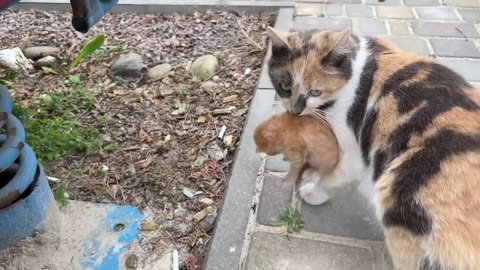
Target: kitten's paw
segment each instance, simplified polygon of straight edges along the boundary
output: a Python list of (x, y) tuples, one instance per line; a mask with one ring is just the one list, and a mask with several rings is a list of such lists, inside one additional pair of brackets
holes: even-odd
[(329, 197), (327, 193), (319, 186), (315, 183), (308, 183), (304, 185), (298, 190), (300, 195), (307, 204), (312, 205), (320, 205), (328, 201)]

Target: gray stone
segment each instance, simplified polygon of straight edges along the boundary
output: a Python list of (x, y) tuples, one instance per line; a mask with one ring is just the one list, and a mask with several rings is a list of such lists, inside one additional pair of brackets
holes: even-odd
[(387, 33), (385, 25), (386, 24), (382, 21), (374, 19), (358, 19), (358, 29), (359, 33), (366, 35), (383, 35)]
[(279, 172), (284, 172), (288, 171), (289, 167), (289, 163), (288, 162), (283, 160), (283, 155), (278, 155), (274, 156), (271, 156), (267, 158), (266, 165), (266, 169), (270, 171)]
[(452, 57), (480, 58), (480, 52), (476, 45), (472, 41), (468, 41), (463, 39), (431, 39), (430, 42), (437, 56)]
[(480, 36), (474, 26), (470, 23), (452, 22), (453, 23), (433, 22), (413, 22), (412, 25), (415, 33), (422, 36), (427, 36), (450, 37), (464, 37), (463, 35), (470, 37), (476, 38)]
[(443, 0), (443, 4), (448, 6), (463, 7), (480, 7), (480, 1), (476, 0)]
[(406, 36), (410, 35), (409, 29), (407, 23), (403, 21), (389, 21), (389, 24), (391, 32), (394, 35), (402, 36)]
[(383, 6), (381, 7), (376, 7), (376, 9), (377, 17), (381, 18), (398, 19), (414, 19), (415, 17), (412, 11), (409, 7), (405, 6)]
[(280, 31), (287, 32), (289, 31), (292, 25), (294, 10), (293, 8), (283, 8), (278, 11), (278, 13), (277, 18), (274, 26), (275, 28), (276, 29)]
[(480, 10), (478, 9), (457, 9), (458, 11), (461, 15), (463, 19), (468, 21), (475, 22), (480, 22)]
[(251, 106), (245, 128), (240, 141), (241, 146), (238, 151), (231, 176), (224, 196), (224, 200), (209, 251), (204, 265), (205, 269), (214, 270), (237, 269), (240, 262), (245, 235), (249, 218), (251, 213), (252, 201), (255, 191), (256, 179), (261, 160), (255, 152), (255, 144), (253, 138), (254, 129), (262, 122), (266, 120), (270, 117), (275, 95), (275, 90), (263, 90), (261, 91), (256, 91)]
[(325, 12), (326, 16), (342, 16), (342, 5), (336, 4), (327, 4), (325, 7)]
[(219, 64), (217, 58), (213, 55), (205, 55), (198, 58), (193, 62), (191, 66), (190, 71), (193, 75), (198, 77), (202, 79), (205, 79), (211, 76), (215, 73), (218, 68)]
[(387, 5), (392, 6), (401, 5), (401, 0), (386, 0), (382, 1), (376, 0), (368, 0), (365, 2), (369, 5)]
[(352, 185), (344, 188), (337, 194), (327, 202), (319, 206), (312, 206), (305, 203), (302, 204), (302, 211), (305, 223), (305, 230), (318, 233), (361, 239), (379, 240), (383, 240), (383, 234), (377, 220), (374, 210), (369, 203), (371, 199), (365, 197), (358, 191), (356, 187)]
[(258, 206), (257, 221), (260, 224), (271, 226), (273, 222), (278, 220), (281, 212), (287, 208), (290, 204), (292, 200), (293, 188), (293, 184), (289, 182), (285, 181), (285, 179), (271, 175), (266, 175), (264, 179), (262, 191), (260, 198), (260, 201)]
[(373, 15), (372, 8), (368, 6), (364, 5), (348, 5), (347, 4), (346, 9), (347, 16), (354, 17), (372, 17)]
[(48, 55), (42, 58), (41, 58), (35, 62), (35, 65), (39, 67), (50, 67), (54, 65), (57, 61), (57, 58), (53, 56)]
[(113, 78), (121, 77), (122, 78), (139, 78), (143, 76), (147, 69), (143, 62), (142, 57), (135, 53), (130, 53), (125, 55), (120, 56), (118, 60), (114, 63), (110, 69), (110, 73)]
[(465, 77), (465, 79), (469, 81), (480, 82), (480, 60), (457, 59), (441, 58), (442, 59), (438, 59), (438, 62), (445, 65)]
[(375, 265), (375, 256), (369, 249), (365, 248), (338, 244), (327, 242), (301, 239), (279, 235), (257, 232), (252, 235), (252, 238), (246, 264), (246, 270), (284, 270), (288, 269), (309, 270), (319, 269), (340, 270), (365, 270), (380, 269)]
[(324, 12), (324, 6), (323, 4), (315, 3), (297, 3), (296, 6), (295, 12), (297, 16), (323, 16)]
[(387, 37), (386, 39), (390, 41), (396, 45), (396, 46), (402, 50), (424, 56), (430, 56), (430, 53), (427, 46), (425, 41), (419, 38), (415, 37)]
[(440, 6), (440, 1), (438, 0), (404, 0), (405, 5), (410, 6)]
[(458, 20), (458, 18), (453, 9), (449, 8), (431, 7), (418, 7), (420, 8), (416, 8), (416, 10), (418, 14), (420, 19), (433, 20)]
[(332, 18), (310, 17), (296, 17), (294, 20), (294, 25), (293, 29), (297, 31), (304, 31), (313, 29), (324, 30), (344, 30), (352, 27), (352, 23), (351, 19), (341, 18)]
[(48, 55), (53, 56), (58, 56), (60, 52), (60, 49), (56, 47), (50, 46), (34, 46), (36, 47), (31, 47), (24, 50), (24, 53), (27, 58), (31, 59), (36, 60)]
[(20, 48), (16, 47), (15, 48), (11, 48), (0, 50), (0, 66), (2, 66), (17, 72), (20, 71), (29, 70), (33, 69), (33, 67), (30, 60), (25, 57), (24, 54)]
[(160, 79), (164, 77), (170, 72), (172, 68), (171, 65), (165, 63), (165, 64), (156, 65), (148, 70), (148, 75), (150, 79), (156, 80)]

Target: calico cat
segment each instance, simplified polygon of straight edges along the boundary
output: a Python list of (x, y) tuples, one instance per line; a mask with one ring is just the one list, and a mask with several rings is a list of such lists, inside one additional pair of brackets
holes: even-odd
[[(284, 114), (274, 116), (257, 127), (254, 133), (254, 138), (257, 148), (257, 153), (264, 153), (268, 155), (272, 155), (283, 154), (285, 160), (290, 162), (290, 169), (285, 180), (294, 183), (295, 191), (298, 190), (303, 172), (308, 168), (312, 168), (322, 176), (327, 176), (333, 172), (338, 160), (338, 147), (335, 136), (329, 126), (313, 116), (300, 116), (289, 113), (282, 113)], [(326, 202), (329, 196), (323, 196)]]
[[(336, 170), (343, 171), (344, 177), (327, 181), (332, 185), (340, 185), (352, 181), (370, 184), (371, 198), (383, 227), (387, 245), (396, 268), (403, 270), (467, 270), (480, 269), (480, 110), (478, 92), (460, 75), (433, 60), (401, 51), (385, 41), (377, 38), (356, 36), (349, 31), (312, 31), (304, 33), (282, 33), (270, 28), (268, 34), (271, 40), (272, 56), (269, 63), (269, 75), (278, 94), (284, 101), (289, 112), (300, 114), (306, 109), (317, 108), (326, 112), (326, 119), (336, 135), (340, 149), (339, 163)], [(317, 181), (300, 189), (300, 194), (306, 202), (313, 204), (317, 202), (317, 192), (326, 181)]]

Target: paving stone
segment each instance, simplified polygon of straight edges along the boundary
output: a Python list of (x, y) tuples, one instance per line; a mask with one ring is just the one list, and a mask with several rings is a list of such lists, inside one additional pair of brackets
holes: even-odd
[[(362, 0), (328, 0), (326, 2), (331, 3), (335, 3), (352, 4), (361, 4), (362, 2)], [(313, 0), (317, 2), (319, 1), (321, 2), (325, 0)]]
[(405, 6), (383, 6), (381, 7), (376, 7), (376, 9), (377, 17), (381, 18), (402, 19), (414, 19), (415, 17), (412, 11), (409, 7)]
[(258, 84), (258, 89), (274, 89), (274, 88), (270, 79), (270, 77), (268, 73), (268, 62), (271, 56), (271, 48), (269, 47), (266, 54), (263, 65), (262, 70)]
[(283, 160), (283, 155), (277, 155), (275, 156), (267, 157), (266, 166), (265, 168), (270, 171), (279, 172), (284, 172), (288, 171), (289, 167), (289, 163)]
[(480, 37), (479, 33), (477, 31), (474, 26), (470, 23), (452, 22), (453, 23), (431, 22), (413, 22), (412, 25), (415, 33), (422, 36), (452, 37), (464, 37), (462, 33), (466, 36), (475, 38)]
[(282, 178), (271, 175), (266, 175), (264, 179), (262, 192), (260, 197), (260, 201), (258, 206), (257, 221), (260, 224), (264, 225), (271, 226), (273, 222), (277, 221), (281, 212), (289, 206), (292, 200), (293, 188), (292, 183), (286, 181)]
[(469, 81), (480, 82), (480, 60), (458, 59), (445, 58), (441, 58), (437, 61), (442, 64), (443, 64), (459, 73), (460, 74), (465, 77), (465, 79)]
[(448, 6), (463, 7), (480, 7), (480, 1), (476, 0), (443, 0), (443, 4)]
[(295, 14), (298, 16), (323, 16), (324, 14), (324, 6), (323, 4), (313, 3), (297, 3), (296, 5)]
[(326, 16), (342, 16), (342, 5), (334, 4), (327, 4), (325, 7), (325, 12)]
[(430, 52), (429, 51), (425, 41), (422, 39), (415, 37), (395, 37), (391, 36), (393, 37), (386, 37), (386, 39), (390, 41), (396, 45), (396, 46), (402, 50), (413, 53), (423, 56), (430, 56)]
[(391, 6), (398, 5), (402, 5), (401, 2), (401, 0), (387, 0), (383, 1), (375, 0), (368, 0), (365, 2), (369, 5), (393, 5)]
[(457, 9), (460, 14), (464, 20), (475, 22), (480, 22), (480, 10), (478, 9)]
[(360, 18), (362, 19), (358, 19), (358, 31), (360, 34), (367, 35), (383, 35), (387, 34), (387, 29), (386, 31), (385, 23), (382, 21), (374, 19), (370, 19)]
[(418, 7), (420, 8), (416, 8), (416, 10), (418, 14), (420, 19), (433, 20), (457, 20), (459, 19), (455, 13), (453, 9), (449, 8), (431, 7)]
[(329, 201), (319, 206), (312, 206), (305, 203), (302, 204), (302, 213), (304, 218), (306, 231), (353, 238), (360, 239), (379, 240), (383, 240), (383, 234), (374, 212), (370, 204), (370, 199), (361, 194), (355, 186), (344, 187), (344, 188)]
[(404, 0), (404, 4), (408, 6), (440, 6), (440, 1), (438, 0)]
[(463, 39), (431, 39), (430, 42), (431, 43), (436, 55), (440, 56), (449, 57), (457, 57), (476, 58), (480, 58), (480, 52), (476, 45), (472, 41), (468, 41)]
[(372, 8), (368, 6), (364, 5), (347, 5), (346, 8), (346, 12), (347, 16), (352, 17), (373, 17), (373, 15)]
[(375, 256), (369, 249), (320, 241), (301, 239), (293, 237), (289, 237), (261, 232), (256, 232), (252, 236), (249, 253), (247, 259), (246, 266), (246, 270), (284, 270), (288, 269), (297, 270), (310, 270), (317, 269), (340, 270), (365, 270), (380, 269), (375, 264)]
[(294, 20), (294, 25), (293, 29), (297, 31), (304, 31), (313, 29), (324, 30), (328, 29), (333, 30), (344, 30), (352, 27), (352, 23), (351, 19), (343, 18), (333, 18), (311, 17), (296, 17)]
[(389, 21), (389, 24), (391, 32), (393, 35), (404, 36), (410, 35), (410, 34), (407, 23), (403, 21)]

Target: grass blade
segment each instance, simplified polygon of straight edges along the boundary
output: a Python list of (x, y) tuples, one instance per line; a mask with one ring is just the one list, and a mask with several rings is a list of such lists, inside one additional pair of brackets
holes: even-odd
[(89, 56), (102, 46), (105, 40), (105, 36), (103, 35), (98, 35), (95, 37), (86, 44), (81, 50), (70, 65), (70, 69), (74, 68), (85, 58)]

